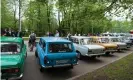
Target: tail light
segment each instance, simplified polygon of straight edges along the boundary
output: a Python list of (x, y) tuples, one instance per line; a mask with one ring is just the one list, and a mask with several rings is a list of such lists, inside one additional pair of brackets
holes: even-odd
[(47, 64), (48, 63), (48, 59), (46, 55), (44, 58), (44, 64)]
[(8, 73), (17, 73), (21, 70), (18, 68), (12, 68), (10, 69), (6, 69), (5, 72)]

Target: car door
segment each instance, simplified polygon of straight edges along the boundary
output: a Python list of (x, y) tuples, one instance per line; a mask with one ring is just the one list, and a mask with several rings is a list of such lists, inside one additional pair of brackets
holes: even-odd
[(40, 63), (43, 64), (44, 59), (44, 55), (46, 55), (46, 42), (44, 40), (40, 39), (38, 46), (38, 55)]
[(26, 45), (24, 44), (24, 40), (22, 40), (21, 47), (21, 63), (20, 64), (22, 65), (20, 66), (21, 68), (22, 73), (24, 70), (24, 65), (27, 55)]

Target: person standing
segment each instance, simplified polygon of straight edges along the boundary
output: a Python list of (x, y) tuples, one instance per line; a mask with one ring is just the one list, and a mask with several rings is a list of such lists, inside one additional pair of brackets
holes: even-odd
[(36, 35), (33, 31), (33, 33), (31, 33), (29, 37), (29, 41), (30, 43), (28, 44), (32, 45), (30, 49), (30, 51), (33, 51), (34, 45), (35, 47), (36, 39)]
[(67, 38), (69, 41), (71, 39), (71, 35), (72, 34), (68, 33)]
[(59, 31), (57, 29), (56, 32), (55, 37), (59, 37)]
[(22, 37), (22, 32), (20, 31), (17, 32), (17, 37), (23, 38)]

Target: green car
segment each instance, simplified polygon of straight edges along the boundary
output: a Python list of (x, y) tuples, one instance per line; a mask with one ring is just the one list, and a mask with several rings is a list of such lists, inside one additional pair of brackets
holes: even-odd
[(27, 51), (25, 43), (24, 45), (24, 40), (22, 38), (14, 37), (1, 37), (1, 44), (0, 42), (1, 46), (0, 45), (1, 49), (1, 53), (0, 51), (1, 57), (0, 56), (1, 62), (1, 78), (4, 79), (8, 80), (9, 79), (21, 79), (23, 75), (24, 68), (24, 64), (27, 56)]

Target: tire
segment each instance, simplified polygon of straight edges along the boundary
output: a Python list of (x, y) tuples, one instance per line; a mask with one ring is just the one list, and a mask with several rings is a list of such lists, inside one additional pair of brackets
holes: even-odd
[(108, 55), (111, 53), (109, 52), (107, 52), (104, 54)]
[(27, 51), (26, 53), (26, 59), (27, 57)]
[(122, 50), (119, 49), (116, 51), (120, 52)]
[(40, 72), (44, 72), (44, 68), (42, 67), (40, 63), (40, 59), (38, 57), (39, 67)]
[(77, 55), (79, 56), (77, 56), (79, 60), (82, 60), (82, 56), (80, 52), (77, 52)]
[(67, 68), (68, 70), (73, 69), (73, 65), (72, 65)]
[(89, 58), (94, 59), (97, 58), (95, 57), (97, 56), (93, 56)]
[(44, 72), (44, 70), (41, 66), (40, 64), (40, 72)]
[(37, 51), (35, 51), (35, 56), (38, 57)]
[(18, 79), (16, 80), (22, 80), (22, 78)]

